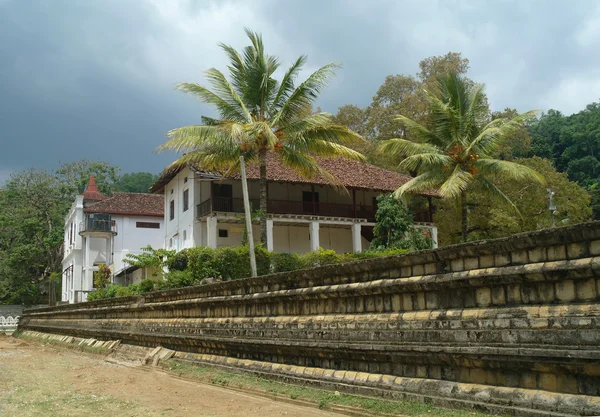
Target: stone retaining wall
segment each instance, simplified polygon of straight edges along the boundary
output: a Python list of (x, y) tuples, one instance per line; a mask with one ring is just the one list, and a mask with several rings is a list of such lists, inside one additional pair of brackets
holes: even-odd
[[(432, 390), (431, 395), (462, 405), (464, 390), (447, 387), (472, 384), (490, 395), (473, 396), (492, 403), (491, 394), (503, 387), (513, 394), (500, 407), (506, 412), (524, 414), (526, 410), (541, 410), (545, 413), (592, 415), (600, 413), (600, 223), (589, 224), (519, 235), (504, 239), (460, 245), (406, 255), (148, 294), (27, 311), (19, 327), (42, 332), (110, 340), (147, 347), (163, 346), (180, 352), (269, 365), (270, 370), (277, 366), (338, 371), (350, 375), (363, 373), (420, 382), (403, 384), (405, 395), (424, 395), (423, 386)], [(578, 411), (558, 401), (545, 400), (537, 392), (578, 399)]]

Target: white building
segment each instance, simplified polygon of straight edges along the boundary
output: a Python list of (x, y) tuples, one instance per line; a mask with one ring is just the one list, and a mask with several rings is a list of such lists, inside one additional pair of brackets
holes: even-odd
[(112, 281), (124, 285), (135, 283), (143, 280), (145, 271), (134, 271), (123, 261), (127, 253), (136, 254), (142, 253), (141, 248), (150, 245), (156, 248), (162, 248), (164, 243), (164, 203), (162, 195), (133, 193), (117, 193), (110, 197), (105, 197), (98, 191), (94, 177), (92, 176), (84, 193), (77, 197), (66, 217), (65, 228), (62, 285), (62, 301), (71, 303), (85, 301), (88, 293), (94, 289), (94, 272), (98, 271), (100, 264), (108, 265), (112, 273)]
[[(368, 249), (372, 238), (376, 209), (376, 196), (393, 191), (411, 178), (406, 176), (371, 165), (342, 158), (319, 158), (320, 165), (337, 178), (348, 192), (340, 191), (321, 178), (309, 180), (301, 177), (289, 168), (285, 167), (275, 155), (269, 154), (267, 166), (268, 185), (267, 224), (267, 249), (277, 252), (305, 253), (319, 248), (332, 249), (339, 253), (356, 252)], [(244, 230), (242, 188), (238, 173), (226, 178), (216, 174), (203, 172), (190, 167), (165, 169), (150, 191), (164, 195), (165, 207), (165, 248), (178, 250), (196, 246), (219, 247), (241, 245)], [(413, 213), (417, 227), (428, 228), (437, 248), (437, 229), (433, 223), (432, 195), (425, 194), (414, 199), (414, 205), (421, 205)], [(249, 193), (253, 209), (259, 209), (259, 167), (255, 164), (250, 164), (247, 169)], [(254, 224), (254, 239), (259, 240), (259, 226)]]

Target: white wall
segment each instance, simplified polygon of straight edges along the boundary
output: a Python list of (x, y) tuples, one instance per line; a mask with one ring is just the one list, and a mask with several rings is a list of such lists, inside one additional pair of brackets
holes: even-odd
[[(144, 252), (140, 249), (149, 245), (155, 248), (162, 248), (164, 243), (164, 232), (165, 234), (164, 218), (160, 217), (146, 216), (131, 216), (113, 215), (112, 218), (116, 223), (117, 227), (117, 234), (113, 239), (113, 273), (117, 273), (123, 269), (128, 267), (129, 265), (123, 262), (127, 253), (138, 254)], [(152, 223), (159, 223), (160, 227), (159, 229), (137, 227), (137, 222)]]
[[(196, 182), (193, 171), (186, 167), (182, 170), (166, 185), (164, 190), (165, 200), (165, 228), (163, 236), (164, 243), (162, 246), (167, 249), (175, 249), (179, 250), (195, 246), (195, 241), (194, 224), (196, 221), (196, 205), (203, 200), (195, 186)], [(187, 210), (183, 211), (183, 194), (185, 190), (189, 190), (189, 205)], [(175, 208), (173, 221), (170, 218), (170, 203), (173, 199)]]

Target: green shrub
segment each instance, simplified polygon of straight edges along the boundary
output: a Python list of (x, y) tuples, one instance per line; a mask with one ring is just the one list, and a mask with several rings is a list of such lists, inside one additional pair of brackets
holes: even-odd
[(141, 294), (151, 292), (155, 290), (155, 286), (157, 281), (149, 278), (147, 278), (143, 280), (138, 284), (139, 288), (139, 293)]
[(282, 272), (286, 272), (298, 270), (303, 268), (303, 261), (298, 254), (292, 253), (273, 253), (271, 255), (273, 272), (277, 273)]
[(216, 251), (217, 250), (205, 247), (195, 247), (187, 250), (188, 260), (188, 269), (192, 274), (193, 282), (200, 282), (202, 279), (211, 277), (216, 278), (221, 278), (220, 272), (217, 264), (216, 255)]
[(167, 258), (166, 264), (170, 272), (171, 271), (184, 271), (188, 268), (189, 260), (189, 249), (184, 249)]
[(132, 290), (131, 286), (127, 287), (119, 286), (116, 291), (115, 295), (118, 297), (128, 296), (132, 295)]
[(309, 268), (342, 263), (344, 257), (332, 250), (326, 250), (320, 247), (319, 250), (300, 255), (301, 262), (303, 268)]
[(194, 278), (192, 272), (188, 270), (186, 271), (181, 271), (176, 270), (166, 273), (166, 280), (164, 284), (164, 288), (177, 288), (181, 287), (190, 286), (198, 283), (198, 281), (194, 281)]

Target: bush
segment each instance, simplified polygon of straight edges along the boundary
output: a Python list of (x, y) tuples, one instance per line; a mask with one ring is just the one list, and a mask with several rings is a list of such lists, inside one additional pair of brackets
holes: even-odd
[(320, 247), (319, 250), (312, 252), (307, 253), (300, 256), (301, 262), (303, 268), (309, 268), (322, 266), (342, 263), (344, 259), (343, 255), (341, 255), (332, 250), (326, 250)]
[(166, 274), (166, 280), (164, 284), (164, 288), (177, 288), (181, 287), (190, 286), (199, 283), (199, 281), (195, 281), (192, 272), (188, 270), (184, 271), (174, 270)]
[(188, 268), (189, 260), (189, 249), (184, 249), (167, 258), (166, 264), (170, 272), (171, 271), (184, 271)]
[(271, 256), (272, 264), (272, 268), (273, 272), (277, 273), (282, 272), (287, 272), (302, 269), (303, 265), (303, 262), (299, 255), (294, 253), (272, 253)]
[(216, 258), (216, 251), (217, 250), (205, 247), (196, 247), (187, 249), (188, 265), (188, 269), (191, 273), (194, 282), (200, 282), (202, 279), (211, 277), (216, 278), (221, 278), (221, 277)]

